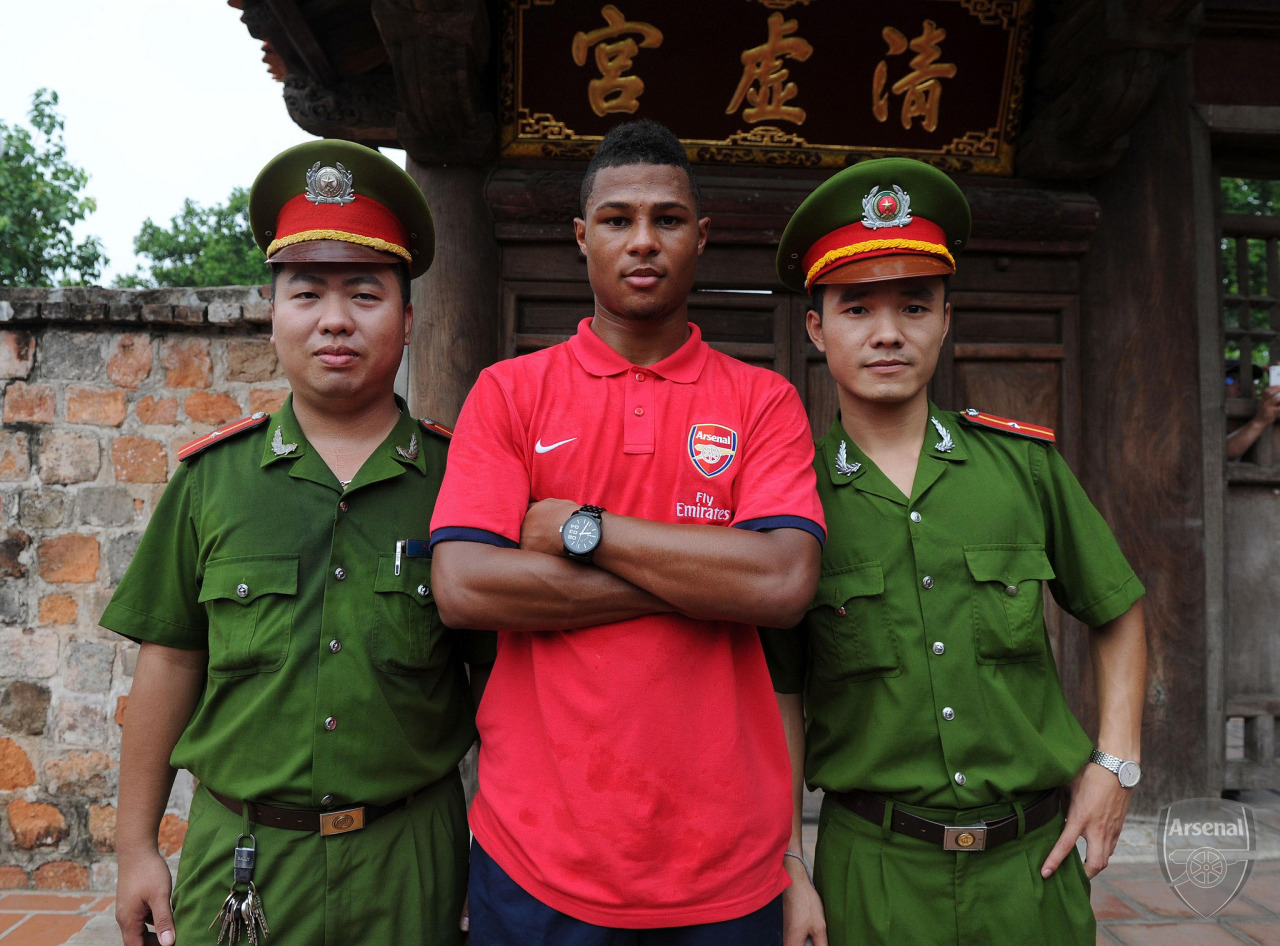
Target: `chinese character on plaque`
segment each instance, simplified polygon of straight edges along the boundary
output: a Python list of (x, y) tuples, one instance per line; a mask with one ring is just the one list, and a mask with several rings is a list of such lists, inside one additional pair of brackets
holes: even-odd
[[(955, 63), (937, 63), (942, 53), (939, 45), (947, 36), (946, 30), (938, 27), (934, 21), (925, 19), (921, 35), (909, 41), (901, 31), (887, 26), (881, 31), (888, 48), (888, 56), (902, 55), (909, 47), (916, 55), (908, 62), (912, 71), (892, 85), (891, 93), (903, 96), (901, 121), (903, 129), (910, 129), (915, 118), (922, 118), (921, 127), (930, 132), (937, 130), (942, 88), (940, 79), (953, 77), (958, 73)], [(889, 112), (889, 94), (884, 91), (888, 76), (889, 67), (887, 57), (879, 62), (873, 75), (873, 113), (878, 122), (886, 122)]]
[(663, 32), (649, 23), (628, 21), (616, 6), (607, 3), (600, 11), (608, 25), (588, 32), (578, 31), (572, 40), (572, 57), (577, 66), (585, 65), (588, 51), (595, 46), (595, 61), (602, 78), (591, 80), (588, 85), (588, 100), (595, 114), (602, 117), (611, 112), (634, 113), (639, 106), (639, 98), (644, 89), (644, 81), (637, 76), (624, 75), (632, 68), (634, 58), (641, 47), (655, 48), (663, 42)]
[(749, 106), (742, 111), (742, 118), (749, 123), (771, 120), (802, 124), (807, 114), (803, 108), (785, 105), (799, 92), (796, 82), (788, 82), (790, 71), (783, 66), (783, 58), (788, 57), (797, 61), (806, 61), (814, 51), (812, 45), (801, 37), (791, 35), (798, 29), (798, 20), (785, 20), (781, 12), (774, 12), (768, 19), (769, 35), (767, 43), (742, 51), (743, 74), (725, 114), (734, 114), (745, 100)]

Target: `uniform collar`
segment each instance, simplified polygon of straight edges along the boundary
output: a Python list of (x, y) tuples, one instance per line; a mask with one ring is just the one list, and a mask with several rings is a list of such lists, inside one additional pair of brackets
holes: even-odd
[[(302, 431), (292, 407), (291, 394), (272, 416), (264, 428), (264, 443), (261, 467), (287, 460), (291, 462), (290, 476), (331, 486), (336, 484), (336, 478), (325, 462), (310, 445)], [(401, 474), (407, 466), (425, 475), (426, 463), (423, 441), (424, 434), (416, 420), (411, 415), (404, 400), (397, 395), (395, 400), (400, 412), (397, 422), (387, 437), (365, 462), (347, 490)]]
[[(842, 425), (838, 412), (827, 433), (818, 443), (817, 455), (821, 457), (827, 477), (833, 486), (839, 487), (854, 483), (858, 489), (901, 503), (904, 497), (849, 436)], [(948, 462), (964, 462), (967, 457), (960, 426), (954, 414), (940, 411), (930, 400), (929, 416), (913, 491), (918, 498), (940, 477)]]
[(579, 323), (577, 332), (568, 342), (571, 351), (585, 371), (598, 377), (612, 376), (637, 368), (650, 372), (666, 380), (684, 384), (696, 382), (709, 355), (709, 347), (703, 342), (698, 325), (689, 322), (690, 336), (675, 352), (655, 364), (644, 366), (633, 366), (594, 332), (591, 327), (592, 318), (588, 317)]

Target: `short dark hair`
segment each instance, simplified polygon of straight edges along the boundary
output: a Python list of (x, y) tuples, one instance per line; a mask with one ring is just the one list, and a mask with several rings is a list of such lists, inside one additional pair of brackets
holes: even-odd
[[(821, 318), (823, 314), (823, 303), (825, 291), (832, 284), (817, 284), (809, 288), (809, 300), (810, 308), (817, 312)], [(944, 308), (949, 303), (951, 274), (942, 275), (944, 290), (943, 304)]]
[(582, 182), (580, 193), (580, 215), (584, 218), (597, 173), (603, 168), (641, 164), (673, 166), (682, 169), (686, 174), (694, 201), (696, 214), (701, 217), (701, 201), (700, 188), (684, 149), (677, 137), (663, 125), (646, 119), (641, 119), (616, 125), (604, 136), (589, 163)]
[[(411, 282), (408, 265), (405, 261), (394, 264), (394, 269), (400, 289), (402, 305), (407, 308), (411, 300)], [(270, 290), (270, 301), (274, 303), (276, 292), (277, 281), (281, 264), (272, 264), (270, 267), (271, 271)]]

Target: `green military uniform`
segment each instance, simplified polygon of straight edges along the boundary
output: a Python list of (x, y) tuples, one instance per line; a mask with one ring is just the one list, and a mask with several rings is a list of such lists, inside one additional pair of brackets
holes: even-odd
[[(776, 690), (804, 694), (808, 720), (806, 782), (829, 793), (871, 791), (920, 816), (950, 824), (972, 824), (1006, 815), (1045, 790), (1065, 784), (1086, 764), (1092, 745), (1066, 705), (1044, 628), (1041, 581), (1068, 613), (1094, 627), (1124, 614), (1145, 593), (1106, 525), (1058, 453), (1043, 440), (983, 426), (969, 416), (939, 411), (933, 405), (911, 497), (906, 497), (847, 436), (838, 418), (817, 445), (815, 463), (828, 529), (819, 588), (805, 622), (796, 630), (762, 632)], [(1045, 881), (1038, 870), (1063, 829), (1061, 815), (1018, 842), (979, 852), (952, 852), (868, 822), (827, 796), (821, 815), (815, 877), (837, 945), (844, 930), (853, 942), (1094, 942), (1093, 920), (1083, 868), (1076, 853)]]
[(328, 810), (409, 801), (364, 829), (325, 837), (318, 833), (254, 826), (258, 852), (254, 877), (275, 937), (284, 943), (457, 942), (457, 921), (465, 893), (467, 835), (463, 795), (456, 767), (476, 736), (463, 658), (492, 661), (492, 637), (470, 638), (442, 626), (431, 595), (431, 561), (396, 549), (398, 540), (424, 539), (445, 465), (447, 439), (403, 412), (394, 429), (345, 489), (305, 437), (288, 400), (276, 414), (246, 420), (182, 462), (164, 493), (128, 570), (100, 623), (135, 640), (208, 652), (208, 678), (193, 715), (170, 758), (200, 780), (174, 894), (178, 943), (214, 942), (207, 929), (231, 887), (233, 849), (246, 821), (214, 800), (209, 792), (283, 807)]

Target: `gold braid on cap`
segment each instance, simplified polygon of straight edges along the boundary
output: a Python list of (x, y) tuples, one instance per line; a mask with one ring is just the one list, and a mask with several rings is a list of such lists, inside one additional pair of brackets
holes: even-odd
[(810, 267), (806, 275), (805, 283), (806, 289), (818, 273), (831, 263), (843, 258), (885, 249), (900, 249), (937, 256), (948, 261), (954, 270), (956, 265), (954, 257), (945, 247), (938, 244), (917, 240), (895, 239), (880, 239), (850, 245), (832, 250), (825, 254)]
[(339, 230), (317, 229), (298, 232), (275, 240), (268, 246), (266, 255), (268, 259), (284, 247), (302, 242), (325, 240), (332, 240), (357, 244), (402, 257), (407, 262), (412, 263), (412, 255), (409, 250), (399, 245), (374, 237), (370, 237)]

